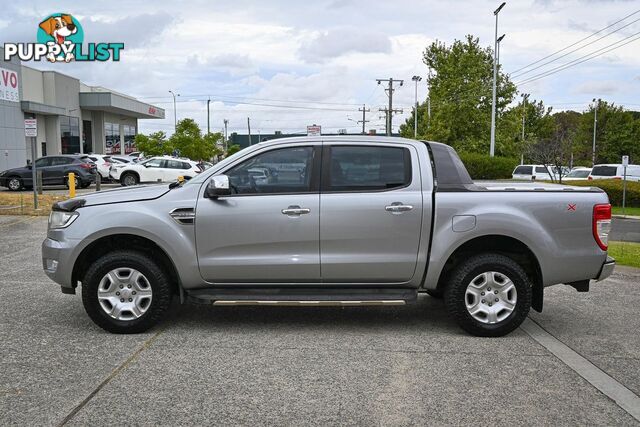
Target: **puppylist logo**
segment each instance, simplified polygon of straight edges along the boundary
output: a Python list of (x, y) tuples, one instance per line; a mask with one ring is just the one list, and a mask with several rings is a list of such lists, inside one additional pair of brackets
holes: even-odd
[(23, 61), (33, 60), (38, 61), (45, 59), (51, 62), (94, 61), (119, 61), (121, 52), (124, 48), (124, 43), (103, 42), (99, 43), (89, 43), (83, 46), (84, 32), (79, 20), (67, 13), (56, 13), (49, 16), (39, 23), (37, 34), (37, 43), (4, 43), (4, 60), (8, 61), (16, 56)]

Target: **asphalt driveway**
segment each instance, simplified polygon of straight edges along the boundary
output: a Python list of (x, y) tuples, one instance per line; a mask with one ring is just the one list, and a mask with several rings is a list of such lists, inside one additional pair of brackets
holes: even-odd
[[(424, 296), (414, 305), (403, 307), (324, 308), (175, 306), (162, 326), (140, 335), (111, 335), (96, 327), (85, 314), (79, 296), (64, 295), (42, 272), (39, 247), (46, 230), (45, 218), (0, 217), (0, 288), (3, 292), (0, 301), (0, 418), (2, 425), (61, 425), (292, 424), (505, 424), (640, 425), (638, 420), (521, 328), (501, 339), (475, 338), (464, 334), (447, 318), (442, 302)], [(590, 293), (578, 293), (565, 285), (547, 289), (544, 313), (532, 313), (531, 319), (555, 340), (564, 343), (633, 394), (640, 394), (640, 270), (619, 268), (610, 279), (593, 286)]]

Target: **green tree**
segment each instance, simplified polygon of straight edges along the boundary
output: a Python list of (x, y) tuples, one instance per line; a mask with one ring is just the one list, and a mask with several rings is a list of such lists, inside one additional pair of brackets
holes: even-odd
[(590, 104), (588, 111), (582, 114), (576, 137), (577, 143), (576, 150), (579, 160), (591, 160), (592, 150), (595, 108), (597, 107), (596, 152), (596, 163), (621, 163), (621, 155), (629, 155), (632, 161), (640, 161), (640, 126), (633, 112), (627, 111), (622, 107), (606, 101), (601, 101)]
[[(451, 46), (437, 40), (424, 50), (423, 61), (429, 69), (428, 85), (431, 103), (431, 117), (428, 121), (426, 101), (418, 107), (418, 135), (423, 138), (444, 142), (459, 150), (484, 153), (489, 151), (492, 95), (493, 63), (493, 52), (491, 48), (481, 48), (478, 38), (468, 35), (465, 40), (455, 40)], [(516, 88), (506, 75), (499, 68), (497, 83), (497, 111), (499, 118), (515, 96)], [(414, 114), (399, 128), (402, 136), (413, 137)], [(496, 153), (502, 154), (502, 149), (513, 137), (498, 136)]]
[[(546, 107), (542, 101), (523, 99), (518, 104), (504, 112), (497, 121), (497, 150), (501, 155), (515, 157), (519, 158), (528, 151), (528, 146), (536, 141), (543, 139), (549, 138), (553, 135), (555, 125), (553, 116), (551, 115), (552, 107)], [(522, 132), (523, 127), (523, 116), (524, 118), (524, 140)], [(524, 97), (529, 98), (526, 93)]]
[(177, 150), (181, 156), (187, 157), (193, 160), (209, 160), (221, 152), (217, 144), (221, 137), (221, 133), (210, 133), (203, 137), (199, 127), (193, 119), (186, 118), (181, 120), (177, 123), (176, 130), (170, 138), (170, 143), (173, 150)]
[(227, 157), (232, 155), (241, 150), (241, 149), (240, 145), (236, 144), (232, 144), (234, 145), (230, 145), (227, 149), (226, 155)]
[(166, 138), (166, 134), (162, 131), (158, 131), (150, 134), (148, 136), (143, 134), (137, 134), (135, 137), (135, 142), (137, 150), (143, 153), (146, 157), (170, 154), (172, 149)]

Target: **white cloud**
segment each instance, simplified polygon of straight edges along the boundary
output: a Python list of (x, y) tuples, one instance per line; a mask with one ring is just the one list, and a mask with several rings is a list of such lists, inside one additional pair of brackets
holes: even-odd
[(389, 36), (383, 33), (360, 28), (348, 27), (336, 28), (317, 33), (311, 40), (304, 42), (298, 51), (300, 58), (307, 62), (315, 63), (339, 57), (344, 54), (357, 52), (362, 53), (388, 53), (392, 50)]

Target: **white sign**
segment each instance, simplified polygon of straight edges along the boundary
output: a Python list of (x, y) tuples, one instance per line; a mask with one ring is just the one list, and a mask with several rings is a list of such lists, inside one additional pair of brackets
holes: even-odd
[(307, 126), (307, 136), (321, 136), (321, 126), (315, 125), (310, 125), (312, 126)]
[(24, 120), (25, 130), (25, 136), (28, 137), (37, 137), (37, 120), (35, 119), (26, 119)]
[(629, 157), (628, 155), (624, 155), (623, 157), (622, 155), (622, 165), (626, 167), (627, 166), (629, 165)]
[(9, 70), (4, 68), (0, 68), (0, 100), (15, 102), (19, 102), (19, 94), (18, 75), (16, 71)]

